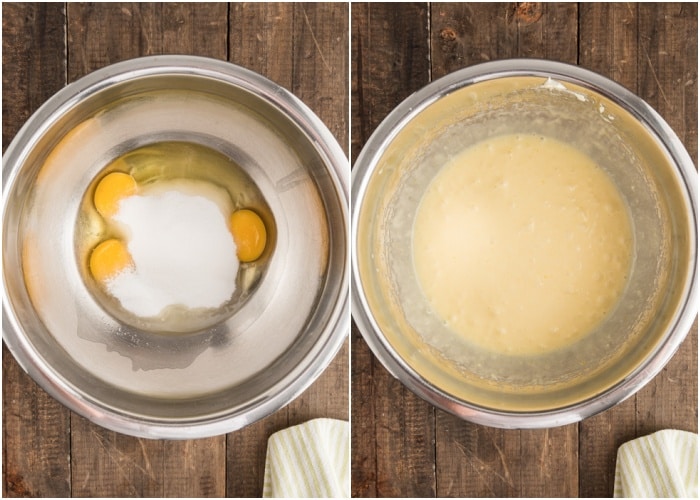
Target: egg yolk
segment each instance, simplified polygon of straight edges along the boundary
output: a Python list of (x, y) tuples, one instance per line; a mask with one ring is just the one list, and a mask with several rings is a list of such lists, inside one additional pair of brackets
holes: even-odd
[(94, 205), (98, 212), (104, 217), (109, 217), (113, 215), (117, 212), (119, 203), (122, 199), (135, 193), (137, 187), (136, 182), (131, 175), (120, 172), (113, 172), (101, 179), (96, 188), (94, 195)]
[(133, 266), (132, 258), (123, 242), (117, 239), (109, 239), (98, 244), (93, 250), (90, 256), (89, 263), (90, 270), (93, 276), (98, 282), (103, 283), (114, 277), (127, 268)]
[(261, 218), (252, 210), (242, 209), (233, 213), (230, 218), (230, 229), (237, 247), (237, 255), (240, 261), (245, 262), (252, 262), (259, 258), (265, 249), (266, 241), (266, 231), (265, 226)]

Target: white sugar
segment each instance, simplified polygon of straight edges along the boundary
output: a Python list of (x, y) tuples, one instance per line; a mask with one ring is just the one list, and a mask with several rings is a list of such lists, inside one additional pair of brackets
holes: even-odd
[(130, 312), (141, 317), (154, 317), (162, 313), (167, 307), (178, 305), (187, 308), (218, 308), (231, 299), (235, 289), (235, 283), (239, 265), (236, 255), (236, 248), (221, 207), (210, 198), (177, 190), (159, 190), (130, 197), (121, 201), (119, 210), (114, 219), (122, 226), (127, 236), (127, 246), (134, 263), (133, 268), (118, 275), (108, 283), (109, 292)]

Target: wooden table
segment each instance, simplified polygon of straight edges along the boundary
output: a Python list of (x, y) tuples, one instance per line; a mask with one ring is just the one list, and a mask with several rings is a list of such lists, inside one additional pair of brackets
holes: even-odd
[[(348, 21), (348, 4), (73, 4), (3, 4), (3, 93), (2, 126), (3, 150), (33, 111), (60, 88), (93, 70), (121, 60), (144, 55), (170, 53), (193, 54), (227, 60), (257, 71), (290, 90), (312, 108), (328, 126), (348, 154)], [(348, 418), (349, 344), (348, 340), (326, 372), (302, 396), (283, 409), (240, 431), (207, 439), (176, 441), (138, 439), (103, 429), (63, 407), (38, 387), (18, 366), (3, 346), (3, 496), (112, 496), (261, 496), (267, 438), (271, 433), (315, 417)]]
[[(413, 4), (352, 4), (352, 158), (356, 156), (374, 128), (406, 95), (448, 72), (489, 59), (530, 56), (576, 63), (615, 79), (648, 101), (673, 127), (695, 160), (697, 156), (697, 6), (693, 4)], [(668, 427), (697, 431), (697, 323), (670, 364), (645, 388), (623, 404), (579, 424), (539, 431), (506, 431), (465, 423), (423, 402), (393, 379), (373, 356), (355, 328), (352, 335), (352, 394), (353, 496), (611, 496), (616, 448), (628, 439)], [(348, 5), (342, 4), (3, 4), (3, 149), (34, 110), (68, 82), (109, 63), (145, 54), (186, 53), (225, 59), (260, 72), (294, 92), (322, 118), (347, 152)], [(3, 347), (3, 496), (260, 496), (266, 440), (272, 432), (317, 416), (347, 419), (348, 349), (346, 344), (324, 375), (295, 402), (260, 422), (226, 436), (190, 441), (154, 441), (134, 438), (100, 428), (61, 406), (26, 376)]]
[[(453, 70), (488, 60), (515, 57), (537, 57), (577, 64), (612, 78), (641, 96), (670, 123), (697, 164), (697, 4), (574, 4), (503, 4), (416, 3), (404, 5), (352, 4), (352, 67), (351, 158), (356, 158), (366, 139), (390, 110), (415, 90)], [(577, 424), (544, 430), (501, 430), (466, 423), (423, 402), (391, 377), (374, 357), (355, 328), (352, 335), (352, 496), (432, 497), (437, 496), (612, 496), (616, 448), (627, 440), (668, 427), (697, 432), (697, 323), (669, 365), (645, 388), (621, 405)]]

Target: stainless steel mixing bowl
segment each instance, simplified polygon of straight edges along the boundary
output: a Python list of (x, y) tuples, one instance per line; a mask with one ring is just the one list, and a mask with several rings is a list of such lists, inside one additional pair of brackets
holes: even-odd
[[(469, 67), (441, 78), (407, 98), (377, 128), (354, 165), (352, 185), (352, 313), (367, 343), (386, 368), (409, 388), (428, 401), (467, 420), (498, 427), (519, 428), (555, 426), (573, 422), (614, 405), (634, 393), (660, 371), (684, 339), (697, 312), (697, 174), (692, 161), (673, 131), (649, 105), (622, 87), (597, 74), (578, 67), (542, 60), (517, 59), (491, 62)], [(575, 344), (541, 355), (508, 355), (485, 351), (453, 334), (434, 313), (420, 289), (412, 262), (412, 226), (421, 197), (434, 175), (446, 161), (469, 146), (492, 136), (521, 132), (544, 135), (571, 145), (593, 158), (614, 181), (629, 209), (634, 237), (633, 262), (626, 288), (617, 305), (600, 326)]]
[[(346, 157), (327, 128), (301, 101), (279, 86), (257, 74), (225, 62), (191, 56), (157, 56), (126, 61), (99, 70), (65, 87), (48, 101), (29, 119), (5, 152), (3, 163), (3, 339), (21, 366), (50, 394), (74, 411), (107, 428), (142, 437), (184, 439), (220, 434), (240, 428), (286, 405), (312, 383), (334, 357), (349, 331), (349, 171)], [(76, 254), (76, 221), (82, 197), (100, 171), (115, 158), (140, 146), (161, 141), (187, 141), (201, 144), (228, 156), (245, 170), (261, 191), (274, 219), (274, 248), (254, 293), (240, 308), (208, 325), (172, 335), (139, 328), (108, 313), (80, 276), (81, 261)]]

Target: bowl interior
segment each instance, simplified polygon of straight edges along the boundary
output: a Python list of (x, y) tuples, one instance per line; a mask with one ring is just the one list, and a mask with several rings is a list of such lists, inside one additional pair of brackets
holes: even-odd
[[(689, 284), (692, 231), (686, 189), (672, 161), (659, 142), (630, 112), (590, 88), (540, 77), (512, 76), (491, 79), (451, 90), (405, 118), (381, 147), (362, 187), (356, 232), (356, 256), (359, 280), (366, 305), (383, 345), (417, 378), (459, 403), (505, 412), (547, 411), (582, 402), (619, 383), (636, 370), (661, 342), (676, 317)], [(517, 133), (539, 134), (573, 146), (594, 159), (618, 187), (630, 213), (634, 243), (633, 264), (624, 293), (611, 314), (593, 332), (571, 345), (543, 355), (508, 355), (486, 351), (453, 334), (434, 313), (421, 291), (413, 265), (412, 231), (417, 209), (428, 184), (448, 159), (486, 138)]]
[[(238, 427), (256, 419), (253, 409), (276, 399), (277, 408), (288, 402), (278, 398), (297, 394), (315, 376), (322, 353), (337, 342), (336, 324), (343, 315), (347, 278), (346, 200), (331, 153), (321, 143), (301, 109), (269, 81), (259, 89), (249, 78), (176, 68), (130, 72), (95, 84), (60, 103), (31, 130), (25, 130), (21, 150), (14, 152), (12, 173), (6, 184), (3, 247), (3, 264), (6, 294), (13, 316), (2, 329), (14, 328), (22, 348), (32, 352), (31, 361), (51, 373), (64, 396), (86, 403), (99, 414), (100, 409), (143, 422), (187, 423), (239, 416)], [(238, 307), (205, 325), (195, 322), (178, 334), (167, 334), (125, 322), (105, 309), (80, 274), (85, 261), (75, 247), (76, 221), (83, 196), (106, 165), (119, 156), (138, 147), (164, 141), (192, 142), (212, 149), (236, 162), (254, 182), (264, 198), (266, 215), (273, 221), (272, 247), (262, 274), (256, 276), (254, 292)]]

